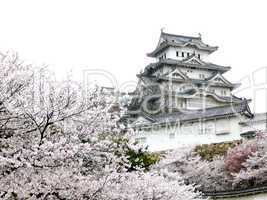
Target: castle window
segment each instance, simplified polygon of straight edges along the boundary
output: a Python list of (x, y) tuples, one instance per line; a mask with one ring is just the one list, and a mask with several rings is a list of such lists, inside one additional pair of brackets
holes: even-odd
[(182, 57), (184, 57), (184, 52), (182, 52)]
[(221, 94), (222, 96), (226, 96), (226, 91), (225, 90), (221, 90)]
[(198, 59), (202, 58), (201, 57), (199, 53), (198, 55)]
[(191, 56), (190, 55), (189, 51), (187, 54), (187, 57)]
[(206, 78), (205, 77), (204, 74), (199, 74), (199, 78), (202, 79)]
[(180, 107), (182, 108), (186, 108), (187, 102), (186, 104), (186, 99), (183, 99), (180, 103)]
[(176, 51), (176, 56), (179, 57), (179, 53), (180, 52)]
[(215, 89), (214, 88), (210, 88), (209, 91), (213, 93), (215, 92)]
[(174, 134), (173, 132), (169, 134), (169, 139), (174, 139), (175, 137), (175, 132)]

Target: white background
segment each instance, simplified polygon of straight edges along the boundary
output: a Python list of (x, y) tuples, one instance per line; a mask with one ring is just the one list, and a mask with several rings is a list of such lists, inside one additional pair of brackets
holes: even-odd
[[(226, 75), (233, 83), (243, 78), (244, 83), (252, 81), (250, 85), (256, 85), (256, 88), (243, 89), (242, 95), (256, 99), (256, 111), (264, 111), (266, 92), (261, 90), (262, 84), (266, 86), (266, 72), (260, 71), (256, 77), (257, 85), (251, 79), (253, 72), (261, 67), (267, 66), (267, 31), (266, 24), (267, 14), (266, 10), (267, 6), (267, 1), (225, 0), (221, 1), (209, 0), (196, 1), (190, 0), (161, 1), (151, 0), (141, 1), (114, 0), (98, 1), (84, 0), (23, 0), (1, 1), (0, 10), (1, 23), (0, 34), (0, 47), (1, 51), (13, 50), (19, 52), (22, 59), (39, 66), (45, 64), (54, 69), (59, 77), (72, 68), (78, 78), (83, 78), (79, 72), (85, 69), (103, 69), (113, 73), (121, 84), (127, 81), (136, 81), (135, 75), (151, 61), (145, 54), (154, 49), (158, 41), (161, 27), (165, 27), (165, 32), (197, 36), (200, 31), (203, 41), (211, 45), (219, 45), (219, 50), (212, 55), (211, 60), (215, 63), (223, 65), (230, 65), (233, 69)], [(255, 98), (254, 92), (258, 96), (259, 92), (261, 97)], [(245, 78), (249, 74), (250, 80)]]

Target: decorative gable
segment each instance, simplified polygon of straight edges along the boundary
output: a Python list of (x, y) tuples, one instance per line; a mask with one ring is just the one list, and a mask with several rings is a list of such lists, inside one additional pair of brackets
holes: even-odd
[(140, 116), (131, 124), (136, 125), (138, 125), (147, 124), (152, 122), (152, 119), (150, 120), (142, 116)]
[(193, 56), (189, 58), (184, 60), (184, 63), (195, 64), (200, 65), (204, 65), (205, 63), (198, 58), (194, 55), (195, 56)]
[(216, 82), (224, 83), (225, 82), (221, 79), (223, 78), (218, 77), (213, 80)]
[(212, 82), (218, 83), (228, 86), (232, 86), (234, 85), (227, 80), (219, 73), (217, 74), (211, 79), (209, 80)]
[(178, 69), (175, 69), (175, 70), (168, 74), (167, 77), (179, 79), (184, 79), (182, 80), (187, 79), (189, 78)]

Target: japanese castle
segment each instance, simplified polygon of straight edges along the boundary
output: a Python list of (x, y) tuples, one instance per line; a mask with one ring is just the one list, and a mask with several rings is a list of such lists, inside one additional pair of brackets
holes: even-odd
[(148, 145), (149, 149), (155, 151), (175, 148), (181, 145), (193, 144), (214, 143), (239, 139), (242, 132), (248, 125), (254, 117), (250, 109), (248, 104), (250, 100), (238, 97), (232, 94), (233, 90), (240, 86), (240, 84), (230, 82), (224, 76), (232, 67), (214, 64), (209, 61), (209, 56), (219, 48), (217, 47), (208, 45), (202, 41), (201, 35), (195, 37), (178, 35), (166, 33), (162, 31), (157, 46), (152, 52), (147, 54), (147, 56), (154, 58), (155, 62), (148, 65), (137, 76), (139, 80), (125, 118), (132, 128), (136, 130), (135, 140), (145, 145)]

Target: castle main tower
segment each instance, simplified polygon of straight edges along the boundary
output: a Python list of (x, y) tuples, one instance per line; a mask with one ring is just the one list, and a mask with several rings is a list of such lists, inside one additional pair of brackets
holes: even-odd
[[(232, 91), (240, 85), (232, 83), (224, 77), (224, 73), (229, 71), (231, 67), (214, 64), (209, 61), (209, 56), (219, 48), (204, 43), (200, 35), (196, 37), (177, 35), (161, 32), (159, 40), (155, 50), (147, 54), (150, 57), (155, 58), (155, 62), (150, 64), (137, 76), (139, 80), (134, 96), (128, 110), (127, 120), (132, 127), (139, 131), (139, 135), (136, 137), (139, 142), (150, 145), (155, 146), (160, 143), (166, 144), (164, 149), (177, 144), (190, 142), (190, 135), (196, 138), (201, 139), (203, 143), (218, 142), (228, 140), (239, 139), (240, 135), (240, 130), (239, 123), (241, 119), (254, 117), (251, 113), (246, 99), (233, 96)], [(191, 136), (192, 142), (196, 141)]]

